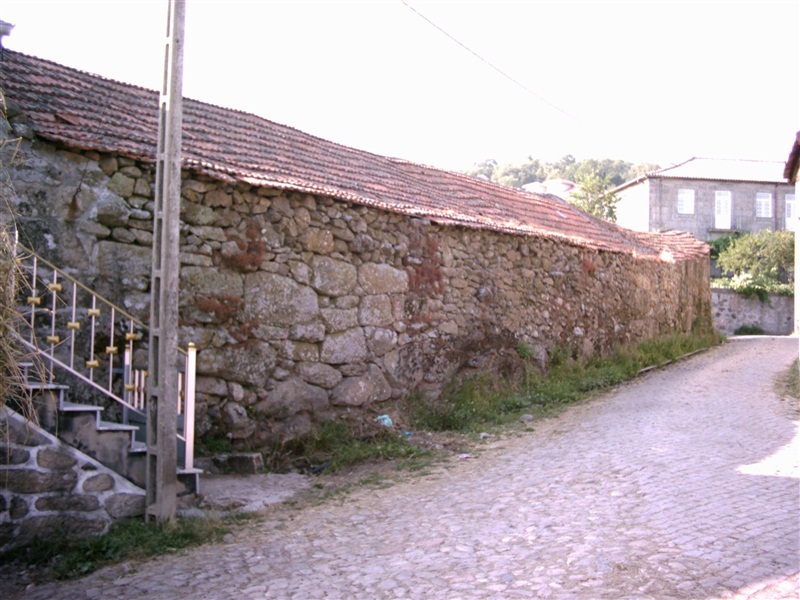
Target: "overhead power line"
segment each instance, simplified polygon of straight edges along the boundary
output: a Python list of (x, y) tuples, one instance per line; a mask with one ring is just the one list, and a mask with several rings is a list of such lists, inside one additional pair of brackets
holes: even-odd
[(533, 96), (542, 102), (555, 109), (574, 120), (579, 121), (579, 119), (557, 105), (549, 101), (520, 82), (487, 60), (457, 39), (441, 27), (432, 21), (404, 0), (399, 1), (429, 24), (451, 40), (463, 48), (492, 69), (529, 94)]

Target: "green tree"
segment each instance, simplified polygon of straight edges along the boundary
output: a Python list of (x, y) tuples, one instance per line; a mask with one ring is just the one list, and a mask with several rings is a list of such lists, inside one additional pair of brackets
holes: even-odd
[(599, 217), (612, 221), (616, 221), (616, 207), (619, 200), (610, 190), (615, 186), (611, 184), (609, 177), (596, 172), (581, 173), (575, 181), (579, 184), (579, 190), (573, 193), (568, 201), (582, 210)]
[(631, 165), (627, 173), (624, 181), (629, 181), (647, 173), (651, 173), (660, 169), (660, 166), (654, 163), (641, 163), (639, 164)]
[(731, 245), (719, 252), (718, 263), (723, 269), (733, 272), (735, 275), (748, 274), (755, 278), (761, 278), (785, 283), (793, 279), (794, 265), (794, 233), (790, 231), (778, 231), (762, 230), (752, 234), (747, 234), (732, 240)]
[(604, 159), (587, 159), (580, 162), (576, 162), (568, 166), (563, 172), (562, 177), (579, 183), (584, 180), (588, 180), (597, 176), (604, 180), (609, 189), (615, 187), (636, 176), (631, 174), (636, 168), (633, 164), (622, 160)]
[(557, 163), (547, 163), (547, 175), (546, 180), (555, 179), (570, 179), (564, 175), (568, 172), (568, 171), (576, 162), (575, 157), (570, 154), (563, 156)]
[(547, 177), (547, 165), (536, 159), (529, 157), (527, 162), (520, 165), (507, 165), (496, 171), (494, 181), (506, 185), (517, 187), (521, 187), (528, 183), (544, 181)]
[(634, 164), (623, 160), (607, 159), (588, 159), (578, 162), (572, 154), (567, 154), (558, 161), (550, 163), (529, 156), (526, 163), (515, 165), (511, 164), (499, 167), (496, 161), (490, 159), (477, 164), (467, 174), (485, 177), (497, 183), (518, 187), (533, 182), (541, 182), (554, 179), (564, 179), (576, 182), (579, 186), (579, 191), (573, 195), (570, 201), (580, 208), (594, 215), (611, 220), (616, 220), (616, 206), (619, 200), (610, 190), (645, 173), (658, 170), (659, 166), (651, 163)]
[(742, 235), (738, 232), (734, 232), (729, 234), (725, 234), (709, 242), (710, 248), (710, 257), (715, 260), (718, 260), (720, 254), (729, 248), (733, 241)]
[(465, 171), (467, 175), (484, 179), (491, 181), (494, 180), (495, 175), (498, 165), (497, 161), (494, 159), (487, 159), (474, 164), (472, 169)]

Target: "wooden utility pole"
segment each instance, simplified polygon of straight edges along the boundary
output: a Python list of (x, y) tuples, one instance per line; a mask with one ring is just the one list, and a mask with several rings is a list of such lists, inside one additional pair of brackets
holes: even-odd
[(179, 400), (178, 365), (179, 220), (180, 216), (183, 49), (184, 45), (185, 0), (169, 0), (164, 78), (159, 100), (159, 128), (157, 144), (157, 160), (151, 284), (151, 295), (147, 421), (147, 496), (146, 519), (160, 522), (175, 519), (177, 504), (177, 412)]

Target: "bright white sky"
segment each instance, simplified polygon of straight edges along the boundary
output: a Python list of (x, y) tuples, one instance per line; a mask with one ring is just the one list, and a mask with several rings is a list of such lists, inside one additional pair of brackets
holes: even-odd
[[(408, 4), (533, 93), (526, 92), (429, 24), (400, 0), (345, 1), (187, 0), (184, 96), (253, 113), (348, 146), (455, 170), (492, 157), (502, 164), (523, 162), (528, 156), (553, 161), (569, 153), (578, 158), (609, 158), (666, 165), (696, 156), (785, 160), (800, 124), (800, 3), (792, 0), (716, 1), (459, 1), (407, 0)], [(5, 47), (112, 78), (158, 90), (163, 70), (167, 0), (1, 0), (0, 18), (16, 25)]]

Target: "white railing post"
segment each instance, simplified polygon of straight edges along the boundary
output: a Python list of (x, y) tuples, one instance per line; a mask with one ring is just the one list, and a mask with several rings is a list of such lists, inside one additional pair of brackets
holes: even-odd
[(129, 345), (126, 345), (124, 350), (123, 361), (123, 400), (130, 405), (133, 405), (132, 397), (135, 392), (135, 388), (133, 380), (132, 365), (132, 351)]
[(184, 388), (184, 428), (185, 448), (184, 469), (193, 469), (194, 424), (195, 420), (195, 390), (196, 368), (196, 347), (194, 343), (189, 343), (187, 351), (186, 360)]

